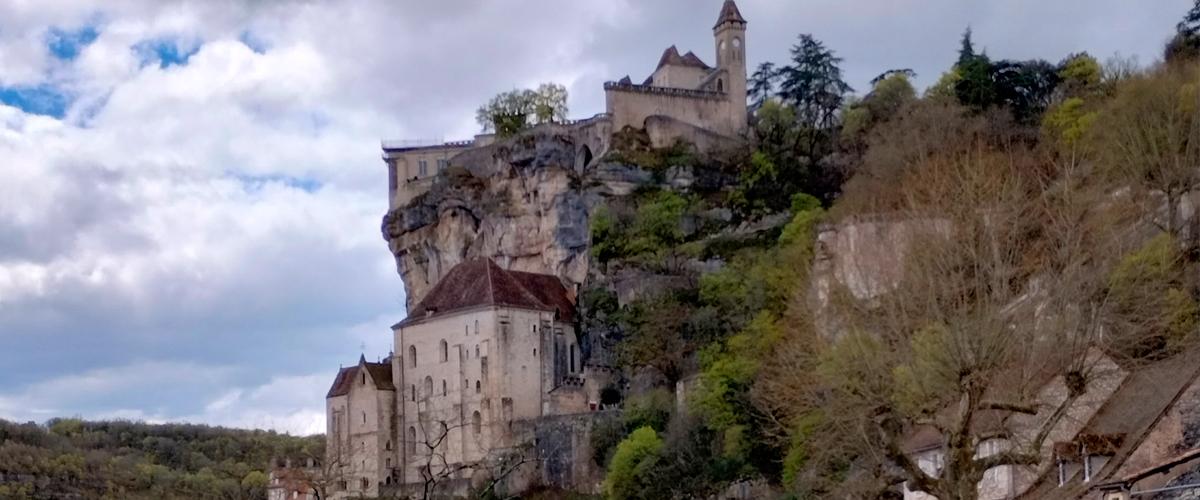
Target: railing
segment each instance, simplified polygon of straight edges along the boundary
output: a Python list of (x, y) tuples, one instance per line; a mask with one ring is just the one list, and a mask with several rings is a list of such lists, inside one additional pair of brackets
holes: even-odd
[(603, 85), (605, 90), (615, 90), (641, 93), (665, 95), (684, 97), (714, 99), (725, 99), (725, 93), (710, 91), (642, 85), (628, 84), (617, 82), (607, 82)]
[(389, 140), (381, 140), (383, 149), (398, 149), (424, 147), (440, 145), (444, 143), (443, 139), (439, 137), (428, 139)]

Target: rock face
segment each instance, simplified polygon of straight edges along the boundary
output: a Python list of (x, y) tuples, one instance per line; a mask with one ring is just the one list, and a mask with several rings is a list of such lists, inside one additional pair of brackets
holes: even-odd
[(612, 127), (607, 120), (597, 119), (573, 125), (543, 126), (505, 141), (468, 151), (452, 159), (449, 168), (434, 181), (429, 191), (383, 217), (382, 233), (396, 259), (397, 267), (406, 287), (409, 310), (456, 264), (479, 257), (489, 257), (507, 269), (556, 275), (573, 284), (583, 283), (588, 276), (590, 235), (588, 218), (592, 208), (606, 196), (627, 194), (652, 179), (650, 173), (636, 167), (600, 161), (607, 150)]

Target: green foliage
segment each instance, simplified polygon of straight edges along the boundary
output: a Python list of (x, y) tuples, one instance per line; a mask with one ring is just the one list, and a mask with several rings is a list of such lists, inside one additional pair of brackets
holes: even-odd
[(962, 80), (962, 75), (957, 66), (956, 66), (949, 71), (942, 74), (938, 81), (926, 89), (925, 94), (927, 98), (947, 100), (957, 100), (957, 89), (958, 82)]
[(300, 438), (262, 431), (243, 431), (195, 425), (154, 425), (122, 421), (90, 422), (77, 419), (53, 419), (44, 428), (33, 424), (16, 424), (0, 420), (0, 477), (16, 479), (0, 485), (0, 498), (116, 498), (140, 500), (211, 498), (264, 498), (268, 477), (266, 473), (275, 457), (321, 455), (323, 447), (323, 437)]
[(779, 170), (766, 154), (757, 151), (751, 154), (749, 167), (741, 171), (738, 183), (734, 190), (730, 195), (729, 202), (732, 209), (749, 217), (759, 217), (774, 212), (778, 206), (780, 197), (787, 199), (778, 189)]
[(832, 128), (837, 110), (841, 108), (844, 95), (853, 90), (843, 79), (840, 67), (842, 59), (833, 55), (833, 51), (828, 49), (819, 41), (807, 34), (801, 34), (798, 42), (791, 50), (792, 64), (781, 69), (782, 81), (780, 97), (796, 110), (799, 123), (803, 128)]
[(642, 427), (632, 432), (630, 436), (619, 444), (611, 462), (608, 474), (600, 487), (609, 500), (621, 500), (645, 498), (638, 494), (648, 488), (647, 476), (654, 463), (656, 455), (662, 448), (663, 442), (658, 436), (656, 431), (649, 427)]
[(493, 132), (500, 138), (510, 137), (518, 133), (529, 125), (535, 125), (547, 123), (561, 123), (567, 121), (567, 91), (564, 86), (552, 83), (544, 83), (536, 89), (515, 90), (499, 94), (478, 109), (476, 119), (485, 132)]
[(630, 397), (626, 403), (625, 413), (626, 427), (630, 430), (645, 427), (649, 427), (659, 432), (666, 432), (674, 407), (674, 398), (670, 391), (660, 388), (641, 395)]
[(1059, 74), (1063, 81), (1072, 88), (1082, 90), (1090, 89), (1100, 84), (1103, 76), (1103, 68), (1097, 60), (1085, 53), (1070, 58), (1063, 64)]
[(681, 225), (682, 217), (691, 205), (689, 200), (672, 191), (662, 191), (651, 201), (640, 206), (630, 231), (628, 247), (629, 254), (657, 253), (682, 243), (687, 235)]
[(1083, 99), (1076, 97), (1066, 99), (1063, 103), (1049, 109), (1043, 123), (1043, 132), (1054, 141), (1062, 144), (1068, 148), (1074, 147), (1089, 131), (1100, 115), (1094, 111), (1086, 111)]
[(1141, 342), (1131, 345), (1121, 341), (1119, 337), (1113, 341), (1123, 344), (1114, 347), (1132, 357), (1157, 357), (1178, 352), (1184, 347), (1196, 343), (1197, 327), (1200, 323), (1200, 306), (1184, 273), (1186, 263), (1176, 249), (1176, 240), (1167, 233), (1162, 233), (1137, 250), (1125, 256), (1108, 278), (1110, 299), (1123, 331), (1133, 331)]
[(825, 418), (824, 414), (819, 410), (812, 410), (806, 414), (790, 429), (791, 439), (788, 450), (784, 458), (783, 469), (783, 478), (784, 484), (791, 484), (796, 481), (798, 473), (805, 467), (811, 454), (809, 440)]

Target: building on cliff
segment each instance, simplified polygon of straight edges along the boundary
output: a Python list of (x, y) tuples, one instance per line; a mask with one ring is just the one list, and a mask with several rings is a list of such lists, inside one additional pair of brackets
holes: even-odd
[[(748, 131), (746, 40), (746, 22), (733, 0), (725, 0), (713, 30), (715, 49), (715, 67), (710, 67), (691, 51), (681, 56), (675, 45), (665, 50), (654, 73), (638, 86), (628, 75), (618, 81), (605, 83), (606, 112), (583, 122), (608, 121), (608, 129), (619, 131), (627, 127), (646, 130), (656, 147), (669, 146), (679, 139), (702, 147), (707, 144), (723, 142), (740, 137)], [(433, 179), (461, 153), (493, 144), (493, 135), (481, 135), (472, 140), (456, 142), (386, 141), (382, 144), (384, 162), (388, 165), (390, 210), (402, 207), (429, 189)]]
[(341, 369), (327, 396), (327, 462), (338, 464), (342, 496), (419, 491), (431, 482), (458, 492), (483, 479), (499, 455), (522, 445), (521, 422), (552, 416), (588, 413), (590, 403), (585, 395), (583, 365), (574, 328), (574, 292), (554, 276), (503, 270), (492, 259), (478, 259), (455, 266), (393, 329), (395, 345), (400, 352), (377, 364), (360, 359), (358, 365)]

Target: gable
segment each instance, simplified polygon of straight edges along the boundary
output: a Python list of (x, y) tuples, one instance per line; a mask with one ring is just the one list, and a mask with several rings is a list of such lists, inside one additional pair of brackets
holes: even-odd
[(503, 270), (490, 257), (462, 263), (456, 266), (432, 288), (428, 294), (411, 311), (408, 317), (393, 327), (398, 327), (427, 319), (482, 306), (503, 306), (549, 312), (559, 311), (564, 318), (573, 318), (572, 304), (565, 286), (554, 276)]

